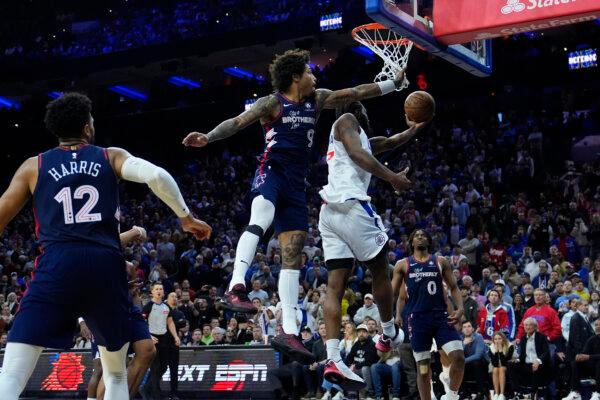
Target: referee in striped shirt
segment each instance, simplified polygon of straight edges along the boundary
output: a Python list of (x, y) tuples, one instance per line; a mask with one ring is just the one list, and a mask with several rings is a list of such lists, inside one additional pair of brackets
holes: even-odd
[[(149, 378), (146, 385), (151, 392), (151, 399), (160, 399), (161, 395), (160, 386), (161, 378), (167, 368), (169, 353), (169, 347), (174, 343), (175, 346), (180, 346), (180, 340), (173, 319), (172, 309), (163, 301), (164, 295), (164, 289), (162, 283), (156, 281), (151, 288), (152, 300), (145, 305), (142, 312), (148, 322), (151, 335), (156, 347), (157, 352), (152, 364)], [(178, 395), (171, 390), (170, 399), (176, 400)], [(147, 390), (144, 390), (144, 394), (147, 394)]]

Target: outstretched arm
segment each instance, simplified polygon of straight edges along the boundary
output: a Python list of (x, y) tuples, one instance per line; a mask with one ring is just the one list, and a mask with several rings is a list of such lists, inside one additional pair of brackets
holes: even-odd
[(135, 240), (144, 240), (148, 237), (145, 229), (138, 226), (134, 226), (129, 230), (120, 234), (120, 241), (122, 246), (125, 246), (131, 242)]
[(393, 271), (392, 284), (393, 295), (397, 296), (396, 311), (396, 322), (400, 325), (402, 325), (402, 320), (401, 316), (402, 312), (407, 300), (408, 296), (405, 283), (404, 282), (406, 267), (406, 260), (404, 259), (397, 262), (395, 266)]
[(19, 168), (16, 172), (9, 186), (0, 198), (0, 234), (8, 224), (19, 212), (26, 203), (31, 195), (35, 186), (37, 179), (37, 157), (33, 157), (26, 160)]
[(333, 109), (353, 101), (358, 101), (379, 96), (390, 93), (401, 86), (404, 81), (405, 74), (404, 70), (399, 70), (396, 75), (396, 79), (392, 81), (385, 81), (376, 83), (364, 84), (350, 88), (332, 91), (327, 89), (316, 89), (316, 102), (318, 110), (327, 109)]
[(369, 138), (373, 155), (375, 155), (398, 148), (410, 140), (417, 134), (422, 131), (429, 121), (420, 123), (416, 123), (407, 119), (407, 123), (409, 124), (409, 129), (405, 130), (404, 132), (398, 133), (390, 137), (384, 137), (382, 136)]
[(202, 221), (196, 219), (191, 215), (190, 211), (185, 202), (178, 186), (174, 179), (166, 170), (140, 158), (134, 157), (125, 150), (118, 148), (109, 148), (108, 153), (111, 164), (117, 176), (125, 180), (134, 182), (147, 184), (154, 194), (166, 204), (179, 217), (184, 230), (193, 234), (199, 240), (207, 239), (211, 233), (211, 229), (209, 225)]
[(362, 169), (386, 181), (390, 182), (395, 190), (402, 190), (410, 186), (411, 182), (406, 177), (407, 170), (400, 173), (396, 174), (377, 160), (374, 156), (362, 147), (360, 136), (360, 126), (357, 119), (351, 114), (347, 113), (342, 116), (336, 121), (334, 131), (335, 139), (341, 141), (350, 158)]
[(461, 318), (464, 312), (464, 306), (461, 294), (459, 289), (455, 278), (452, 272), (452, 269), (447, 259), (443, 257), (439, 257), (438, 261), (442, 269), (443, 278), (447, 285), (451, 293), (452, 300), (456, 308), (453, 314), (449, 315), (448, 319), (451, 326), (453, 326), (460, 322), (461, 322)]
[(277, 98), (273, 95), (260, 98), (256, 101), (249, 110), (243, 112), (236, 117), (228, 119), (220, 124), (207, 134), (197, 132), (193, 132), (187, 135), (182, 142), (185, 146), (199, 147), (203, 147), (210, 143), (230, 137), (251, 124), (262, 119), (268, 120), (279, 113), (281, 106)]

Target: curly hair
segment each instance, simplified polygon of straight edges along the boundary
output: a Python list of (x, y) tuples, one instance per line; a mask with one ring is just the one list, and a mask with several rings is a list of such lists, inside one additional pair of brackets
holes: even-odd
[(277, 55), (272, 63), (269, 67), (269, 71), (273, 88), (278, 91), (284, 91), (288, 89), (292, 83), (294, 74), (301, 75), (303, 74), (310, 59), (310, 54), (307, 50), (295, 49), (293, 50), (289, 50), (281, 55)]
[(46, 128), (52, 133), (61, 139), (74, 138), (80, 138), (82, 135), (82, 131), (86, 124), (90, 123), (90, 115), (92, 108), (92, 102), (88, 97), (82, 94), (73, 92), (71, 93), (66, 93), (46, 105), (46, 112), (44, 120)]
[(423, 232), (423, 233), (426, 237), (428, 241), (428, 251), (429, 253), (433, 253), (433, 248), (432, 237), (430, 233), (426, 230), (424, 229), (415, 229), (410, 235), (408, 239), (408, 242), (409, 254), (412, 255), (414, 254), (414, 248), (412, 243), (415, 236), (418, 231)]

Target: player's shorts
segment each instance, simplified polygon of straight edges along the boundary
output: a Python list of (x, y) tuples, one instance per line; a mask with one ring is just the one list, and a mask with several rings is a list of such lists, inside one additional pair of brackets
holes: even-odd
[(256, 171), (251, 190), (253, 195), (261, 195), (267, 200), (271, 201), (275, 207), (275, 212), (273, 226), (276, 234), (283, 232), (298, 230), (303, 231), (308, 231), (308, 212), (306, 198), (305, 186), (303, 182), (298, 182), (288, 178), (284, 172), (280, 168), (275, 165), (264, 165)]
[(361, 262), (373, 260), (381, 251), (389, 240), (381, 219), (375, 212), (368, 201), (349, 200), (341, 204), (322, 204), (319, 219), (319, 230), (321, 234), (325, 261), (330, 260), (354, 258)]
[(68, 349), (72, 347), (78, 317), (83, 317), (99, 345), (104, 346), (110, 351), (118, 351), (131, 338), (130, 308), (125, 261), (120, 251), (112, 248), (87, 244), (70, 244), (50, 245), (37, 260), (32, 279), (22, 299), (11, 330), (8, 337), (8, 342), (16, 342), (51, 348)]
[[(130, 343), (128, 351), (128, 355), (134, 354), (133, 345), (135, 342), (148, 339), (151, 339), (148, 323), (143, 317), (141, 310), (138, 306), (131, 304), (130, 307), (129, 323), (131, 328), (131, 337), (129, 341)], [(91, 345), (92, 359), (99, 359), (100, 357), (98, 346), (94, 340), (92, 340)]]
[(462, 340), (459, 334), (454, 327), (448, 325), (448, 313), (445, 311), (432, 311), (430, 312), (410, 313), (408, 316), (408, 331), (411, 345), (414, 354), (417, 361), (428, 359), (434, 339), (438, 347), (449, 353), (455, 350), (462, 350)]

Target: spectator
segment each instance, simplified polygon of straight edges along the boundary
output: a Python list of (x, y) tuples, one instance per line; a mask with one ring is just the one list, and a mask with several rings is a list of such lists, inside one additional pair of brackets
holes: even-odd
[(165, 233), (161, 237), (157, 245), (157, 258), (159, 263), (164, 267), (170, 271), (174, 266), (175, 260), (175, 255), (176, 249), (174, 244), (170, 240), (170, 236)]
[(355, 324), (359, 325), (363, 323), (365, 319), (365, 317), (369, 317), (378, 322), (380, 321), (380, 317), (378, 308), (376, 304), (374, 304), (373, 295), (368, 292), (364, 297), (364, 305), (358, 309), (355, 315), (353, 321), (354, 319)]
[(540, 260), (538, 265), (539, 273), (536, 277), (532, 279), (532, 286), (537, 289), (537, 288), (547, 290), (549, 287), (550, 274), (548, 272), (548, 265), (546, 260)]
[(476, 380), (479, 395), (486, 393), (486, 373), (487, 369), (486, 350), (485, 344), (482, 336), (474, 330), (473, 324), (469, 320), (462, 322), (462, 329), (465, 360), (465, 377), (462, 381), (471, 380)]
[(368, 393), (372, 396), (374, 391), (371, 376), (371, 371), (370, 367), (379, 360), (373, 339), (369, 334), (367, 326), (362, 324), (357, 327), (358, 339), (352, 348), (346, 359), (346, 364), (350, 366), (351, 370), (361, 376), (365, 381)]
[(340, 340), (340, 353), (343, 360), (345, 359), (358, 339), (356, 327), (352, 322), (347, 322), (343, 327), (344, 334), (342, 340)]
[(463, 284), (460, 286), (461, 294), (463, 301), (464, 312), (464, 316), (467, 321), (471, 322), (472, 326), (476, 326), (478, 319), (479, 307), (477, 303), (470, 295), (470, 289)]
[(311, 330), (310, 327), (306, 326), (305, 327), (301, 329), (301, 333), (302, 343), (304, 347), (308, 350), (312, 352), (313, 346), (316, 341), (313, 335)]
[(262, 330), (260, 326), (256, 325), (255, 324), (252, 328), (252, 340), (247, 344), (252, 345), (265, 345), (265, 343)]
[(534, 292), (535, 305), (527, 310), (524, 316), (524, 320), (518, 328), (517, 339), (523, 338), (524, 332), (524, 322), (529, 318), (536, 320), (535, 327), (536, 332), (546, 336), (550, 342), (556, 341), (561, 335), (561, 327), (557, 312), (553, 308), (546, 304), (546, 292), (540, 289), (536, 289)]
[(328, 274), (326, 269), (321, 266), (321, 261), (320, 257), (315, 257), (313, 260), (313, 266), (307, 270), (306, 276), (304, 284), (306, 288), (317, 288), (323, 284), (327, 285)]
[(479, 249), (480, 245), (480, 241), (475, 237), (472, 229), (468, 229), (466, 238), (461, 239), (458, 244), (461, 248), (463, 254), (467, 257), (470, 269), (476, 272), (475, 268), (477, 267), (477, 253)]
[(479, 311), (478, 320), (478, 331), (487, 343), (491, 342), (493, 337), (494, 332), (500, 331), (506, 334), (509, 329), (509, 318), (506, 311), (500, 302), (499, 292), (495, 289), (493, 289), (488, 292), (487, 298), (489, 303), (484, 308)]
[(306, 384), (308, 388), (308, 393), (307, 397), (315, 397), (316, 392), (318, 387), (320, 387), (322, 383), (325, 364), (327, 360), (327, 354), (325, 342), (326, 342), (326, 334), (325, 323), (320, 323), (318, 330), (320, 340), (315, 341), (312, 347), (312, 352), (316, 360), (313, 364), (304, 366), (304, 375)]
[(586, 342), (581, 352), (575, 356), (574, 360), (571, 364), (572, 369), (571, 378), (571, 384), (572, 392), (564, 399), (573, 400), (581, 400), (579, 392), (580, 378), (591, 375), (595, 380), (595, 389), (591, 399), (596, 400), (600, 398), (600, 318), (594, 322), (595, 335), (591, 336)]
[(493, 341), (490, 345), (489, 350), (489, 355), (492, 366), (492, 379), (494, 388), (494, 392), (497, 400), (505, 400), (506, 371), (508, 364), (512, 359), (514, 348), (509, 342), (506, 336), (501, 332), (496, 332), (493, 337)]
[(534, 290), (534, 289), (533, 285), (529, 284), (524, 284), (523, 287), (523, 292), (524, 306), (526, 310), (530, 308), (535, 305)]
[(268, 293), (272, 293), (277, 290), (277, 286), (276, 281), (270, 270), (269, 266), (267, 266), (264, 262), (260, 262), (260, 271), (254, 274), (251, 279), (252, 282), (259, 281), (261, 290), (262, 289)]
[(218, 327), (214, 327), (213, 329), (212, 327), (212, 336), (214, 340), (213, 341), (210, 345), (223, 345), (227, 344), (225, 341), (225, 330), (222, 328)]
[(539, 265), (542, 260), (542, 253), (539, 251), (535, 251), (533, 254), (533, 260), (526, 265), (524, 269), (524, 272), (528, 273), (529, 277), (532, 281), (538, 276), (539, 272)]
[(508, 318), (509, 322), (508, 327), (508, 331), (505, 333), (509, 341), (513, 341), (515, 338), (517, 325), (515, 321), (515, 313), (512, 304), (513, 299), (509, 296), (505, 294), (506, 284), (501, 280), (497, 280), (495, 284), (495, 288), (499, 294), (500, 298), (500, 303), (507, 313)]
[(203, 345), (210, 345), (214, 342), (214, 338), (213, 338), (210, 324), (206, 324), (202, 326), (202, 336), (201, 340), (200, 340)]
[(537, 395), (539, 387), (546, 385), (551, 372), (551, 361), (550, 350), (547, 335), (541, 334), (538, 330), (537, 320), (532, 317), (526, 317), (523, 322), (522, 335), (520, 335), (521, 340), (519, 344), (519, 358), (517, 363), (509, 364), (509, 368), (508, 372), (512, 382), (516, 383), (518, 387), (522, 386), (532, 387), (533, 395)]
[(374, 392), (377, 399), (383, 399), (383, 381), (391, 381), (391, 386), (392, 400), (400, 400), (401, 388), (401, 369), (400, 356), (396, 347), (387, 353), (377, 352), (380, 358), (379, 361), (371, 365), (371, 370), (370, 370)]
[(189, 347), (198, 347), (204, 345), (201, 340), (202, 338), (202, 330), (200, 329), (195, 329), (193, 332), (192, 336), (192, 340), (186, 345)]
[(515, 317), (515, 325), (517, 328), (520, 324), (523, 318), (526, 308), (524, 304), (524, 299), (522, 294), (518, 293), (516, 293), (513, 300), (513, 306)]
[(267, 292), (262, 289), (260, 281), (256, 280), (252, 282), (252, 288), (253, 290), (248, 293), (248, 297), (250, 301), (251, 301), (256, 298), (260, 300), (262, 305), (268, 305), (269, 296)]

